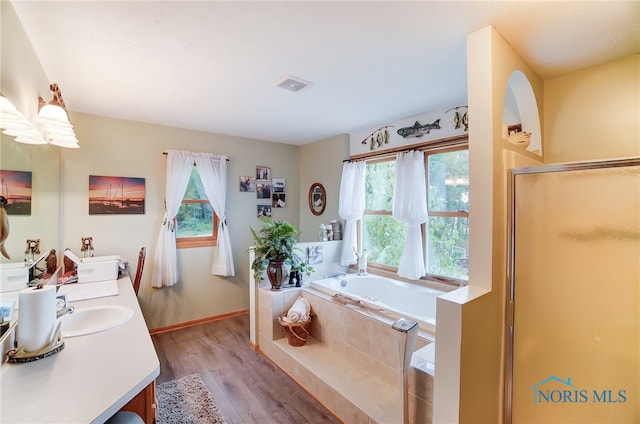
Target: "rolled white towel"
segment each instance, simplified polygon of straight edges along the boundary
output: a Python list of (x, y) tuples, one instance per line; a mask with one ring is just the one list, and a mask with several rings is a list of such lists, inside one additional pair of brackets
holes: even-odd
[(303, 322), (309, 320), (310, 310), (310, 306), (309, 302), (305, 297), (299, 296), (289, 310), (286, 317), (286, 321), (293, 323), (294, 322)]

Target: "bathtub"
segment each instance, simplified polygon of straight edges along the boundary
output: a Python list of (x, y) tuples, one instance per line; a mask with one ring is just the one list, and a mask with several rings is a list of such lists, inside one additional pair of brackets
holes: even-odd
[(378, 310), (382, 309), (381, 313), (395, 319), (403, 317), (417, 321), (422, 331), (435, 335), (436, 307), (436, 298), (446, 292), (422, 286), (372, 275), (362, 276), (355, 274), (349, 274), (336, 277), (311, 281), (309, 287), (332, 296), (337, 292), (360, 300), (372, 310)]

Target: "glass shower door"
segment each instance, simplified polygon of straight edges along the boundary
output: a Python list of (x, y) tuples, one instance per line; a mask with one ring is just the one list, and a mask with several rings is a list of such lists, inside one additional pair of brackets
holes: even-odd
[(631, 159), (513, 170), (511, 178), (510, 267), (507, 300), (507, 353), (505, 421), (516, 423), (640, 423), (640, 159)]

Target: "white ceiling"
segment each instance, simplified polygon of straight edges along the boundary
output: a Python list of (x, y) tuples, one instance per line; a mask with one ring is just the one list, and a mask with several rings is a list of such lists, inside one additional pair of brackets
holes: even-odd
[[(454, 105), (466, 104), (466, 35), (491, 24), (543, 79), (640, 52), (640, 1), (472, 1), (353, 2), (265, 1), (164, 1), (70, 1), (11, 1), (13, 5), (51, 82), (58, 82), (69, 110), (79, 112), (298, 145)], [(315, 84), (296, 93), (272, 86), (286, 74), (310, 81)]]

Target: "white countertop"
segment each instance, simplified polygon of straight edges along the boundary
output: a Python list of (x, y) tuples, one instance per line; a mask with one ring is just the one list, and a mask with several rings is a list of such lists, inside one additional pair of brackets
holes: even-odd
[(104, 305), (120, 305), (130, 307), (134, 312), (132, 318), (120, 326), (97, 333), (65, 339), (65, 348), (55, 355), (33, 362), (21, 364), (4, 363), (1, 368), (0, 381), (0, 422), (4, 424), (17, 423), (62, 423), (69, 424), (102, 423), (120, 409), (159, 375), (159, 362), (129, 277), (126, 273), (118, 281), (119, 295), (68, 303), (78, 310), (85, 307)]

